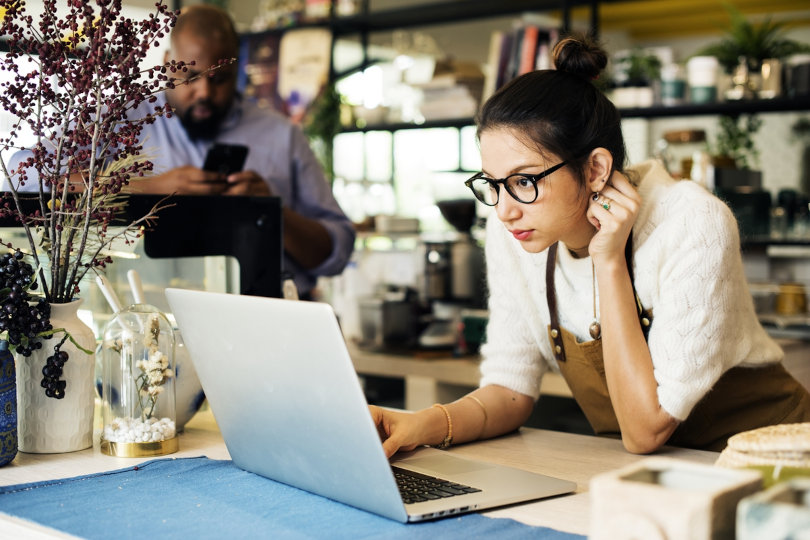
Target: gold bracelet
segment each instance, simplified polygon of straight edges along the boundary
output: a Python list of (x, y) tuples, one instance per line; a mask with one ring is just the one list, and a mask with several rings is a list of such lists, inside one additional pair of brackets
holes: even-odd
[[(482, 410), (484, 417), (484, 422), (483, 424), (485, 428), (488, 417), (487, 410), (485, 406), (480, 399), (473, 395), (468, 394), (463, 397), (468, 398), (474, 401), (479, 405)], [(483, 428), (482, 431), (483, 433)]]
[(447, 421), (448, 429), (447, 434), (443, 441), (439, 445), (435, 445), (435, 448), (441, 449), (445, 449), (449, 447), (452, 443), (453, 435), (453, 429), (451, 417), (447, 409), (444, 405), (436, 403), (432, 407), (437, 407), (441, 409), (444, 413), (446, 417)]

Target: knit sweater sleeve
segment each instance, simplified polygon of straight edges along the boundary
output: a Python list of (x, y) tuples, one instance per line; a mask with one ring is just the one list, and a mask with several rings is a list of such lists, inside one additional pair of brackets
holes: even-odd
[(648, 341), (658, 387), (659, 401), (662, 407), (677, 419), (683, 420), (726, 370), (742, 363), (752, 364), (779, 361), (781, 353), (778, 347), (766, 334), (756, 318), (743, 267), (737, 223), (730, 209), (721, 201), (695, 185), (684, 183), (671, 189), (652, 212), (652, 220), (646, 224), (651, 231), (638, 252), (635, 262), (640, 280), (643, 273), (657, 272), (656, 276), (648, 276), (653, 307), (653, 321)]
[(489, 320), (486, 332), (486, 342), (482, 345), (481, 386), (499, 385), (532, 397), (536, 400), (539, 396), (541, 379), (548, 368), (541, 355), (537, 340), (537, 330), (543, 331), (543, 325), (532, 306), (532, 289), (536, 288), (535, 277), (527, 266), (534, 266), (516, 242), (510, 242), (503, 225), (498, 219), (488, 219), (486, 246), (487, 276), (489, 295)]

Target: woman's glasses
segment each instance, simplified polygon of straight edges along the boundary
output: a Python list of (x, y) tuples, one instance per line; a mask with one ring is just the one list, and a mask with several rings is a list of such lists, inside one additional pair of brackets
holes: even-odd
[(543, 184), (539, 181), (566, 165), (568, 161), (564, 161), (538, 174), (529, 174), (519, 173), (510, 175), (503, 179), (488, 179), (482, 171), (465, 181), (465, 185), (470, 188), (477, 199), (488, 206), (495, 206), (499, 199), (500, 186), (503, 185), (506, 190), (513, 198), (519, 202), (527, 204), (533, 203), (542, 194)]

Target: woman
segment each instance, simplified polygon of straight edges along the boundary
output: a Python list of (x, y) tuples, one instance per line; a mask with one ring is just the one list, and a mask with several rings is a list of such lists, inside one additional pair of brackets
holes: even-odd
[(522, 426), (533, 410), (545, 371), (560, 371), (597, 435), (620, 435), (627, 451), (648, 454), (666, 444), (719, 451), (733, 433), (771, 424), (810, 421), (810, 394), (781, 367), (782, 352), (757, 321), (743, 270), (736, 221), (727, 206), (694, 182), (675, 182), (656, 161), (626, 169), (619, 113), (592, 82), (606, 65), (607, 55), (590, 39), (568, 37), (554, 48), (556, 70), (537, 71), (517, 78), (494, 95), (484, 106), (477, 123), (483, 170), (466, 182), (480, 201), (493, 206), (498, 219), (488, 219), (486, 243), (490, 319), (483, 349), (481, 387), (458, 401), (409, 414), (370, 407), (388, 455), (424, 444), (447, 445), (500, 435)]

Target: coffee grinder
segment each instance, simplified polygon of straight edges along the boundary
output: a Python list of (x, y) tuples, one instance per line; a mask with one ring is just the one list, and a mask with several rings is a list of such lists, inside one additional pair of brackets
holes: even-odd
[(472, 229), (476, 219), (476, 204), (474, 199), (453, 199), (441, 201), (437, 203), (442, 215), (456, 230), (452, 237), (436, 241), (425, 240), (424, 298), (431, 306), (430, 322), (419, 338), (420, 346), (428, 348), (451, 348), (456, 345), (462, 310), (482, 308), (485, 302), (484, 257), (483, 249), (472, 236)]

